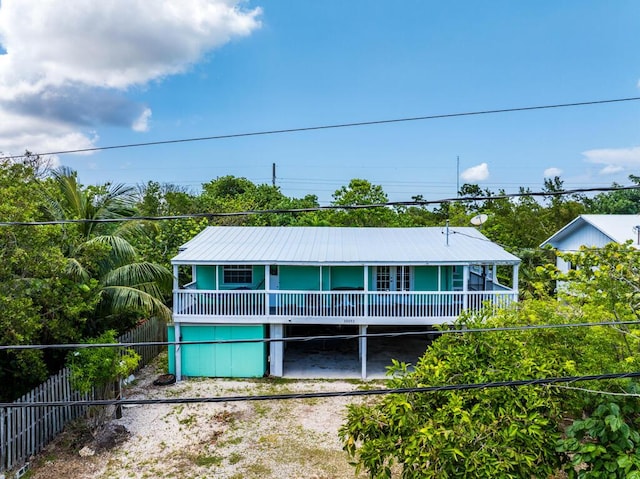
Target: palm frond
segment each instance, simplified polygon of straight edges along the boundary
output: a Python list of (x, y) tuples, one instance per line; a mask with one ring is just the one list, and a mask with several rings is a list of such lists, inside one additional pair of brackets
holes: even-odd
[(160, 294), (170, 292), (173, 281), (173, 275), (168, 269), (158, 264), (146, 262), (142, 262), (123, 265), (108, 272), (102, 278), (102, 283), (105, 287), (112, 286), (124, 286), (146, 288), (150, 286), (143, 286), (151, 283), (156, 285)]
[(129, 186), (122, 184), (118, 184), (109, 186), (106, 192), (95, 199), (95, 206), (98, 218), (116, 218), (129, 217), (135, 215), (135, 210), (134, 206), (136, 195), (135, 187)]
[(120, 266), (135, 261), (137, 256), (135, 248), (124, 238), (116, 235), (101, 235), (90, 239), (85, 243), (86, 245), (97, 244), (105, 244), (110, 247), (109, 264), (108, 266)]
[(76, 172), (70, 168), (66, 167), (62, 167), (53, 171), (52, 174), (61, 193), (64, 204), (63, 207), (66, 213), (66, 218), (74, 218), (76, 219), (87, 218), (87, 213), (88, 203), (87, 198), (77, 181)]
[(126, 286), (109, 286), (103, 288), (103, 293), (102, 300), (108, 303), (108, 309), (114, 313), (122, 313), (134, 311), (138, 311), (149, 316), (157, 316), (168, 321), (171, 319), (171, 310), (160, 300), (145, 292), (138, 289)]
[(90, 278), (90, 274), (82, 264), (75, 258), (67, 258), (67, 262), (64, 270), (65, 274), (75, 281), (80, 282), (88, 281)]
[(149, 221), (129, 221), (121, 224), (113, 234), (124, 238), (128, 240), (133, 239), (133, 240), (140, 239), (147, 240), (155, 234), (156, 234), (161, 230), (157, 223)]

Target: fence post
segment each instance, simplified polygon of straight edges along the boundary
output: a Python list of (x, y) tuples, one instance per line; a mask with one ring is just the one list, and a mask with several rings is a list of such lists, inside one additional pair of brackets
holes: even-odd
[(6, 408), (0, 408), (0, 471), (4, 471), (7, 466), (7, 445), (8, 445), (6, 429)]

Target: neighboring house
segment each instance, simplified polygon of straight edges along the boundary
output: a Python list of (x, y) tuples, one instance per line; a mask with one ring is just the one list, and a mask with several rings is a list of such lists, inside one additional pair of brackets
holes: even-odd
[[(453, 321), (465, 309), (480, 309), (486, 303), (500, 308), (518, 300), (518, 269), (520, 260), (489, 240), (474, 228), (350, 228), (328, 227), (220, 227), (207, 228), (181, 247), (178, 255), (172, 259), (174, 277), (178, 277), (179, 268), (187, 267), (193, 281), (180, 288), (176, 280), (173, 293), (173, 324), (169, 329), (170, 341), (255, 340), (247, 343), (178, 345), (169, 349), (169, 368), (178, 376), (256, 377), (268, 374), (282, 377), (285, 349), (282, 341), (262, 342), (268, 338), (276, 340), (289, 337), (295, 327), (298, 331), (305, 325), (323, 325), (338, 331), (346, 325), (355, 327), (364, 336), (369, 326), (429, 326)], [(499, 284), (496, 272), (498, 265), (510, 268), (512, 288)], [(367, 340), (361, 337), (359, 345), (363, 379), (366, 375)]]
[[(588, 214), (579, 216), (542, 243), (541, 248), (549, 244), (560, 252), (577, 252), (582, 246), (599, 248), (613, 242), (621, 244), (631, 240), (636, 249), (640, 243), (640, 215), (604, 215)], [(571, 270), (571, 265), (561, 258), (557, 257), (557, 266), (560, 271), (565, 272)]]

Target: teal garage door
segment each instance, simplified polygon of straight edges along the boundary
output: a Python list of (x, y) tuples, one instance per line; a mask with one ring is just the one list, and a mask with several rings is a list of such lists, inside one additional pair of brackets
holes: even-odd
[[(254, 342), (250, 343), (181, 345), (181, 353), (182, 375), (190, 377), (262, 377), (267, 370), (266, 349), (266, 342)], [(230, 340), (251, 339), (265, 339), (265, 327), (261, 325), (181, 325), (182, 341)], [(169, 371), (175, 374), (175, 362), (174, 349), (172, 345), (169, 349)], [(173, 325), (169, 325), (168, 333), (169, 341), (175, 341), (175, 334)]]

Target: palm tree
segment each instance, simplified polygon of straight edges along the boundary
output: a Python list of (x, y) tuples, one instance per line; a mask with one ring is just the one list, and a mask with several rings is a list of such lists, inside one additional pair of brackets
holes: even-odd
[(80, 282), (97, 281), (100, 298), (95, 313), (95, 323), (88, 328), (103, 331), (108, 324), (132, 314), (137, 315), (158, 316), (169, 320), (171, 312), (163, 302), (164, 296), (171, 291), (172, 275), (168, 269), (158, 264), (139, 261), (135, 248), (129, 241), (143, 228), (139, 222), (126, 222), (119, 226), (98, 221), (105, 219), (124, 219), (134, 215), (135, 189), (124, 185), (106, 185), (85, 188), (77, 182), (77, 173), (66, 167), (53, 172), (47, 210), (50, 217), (57, 219), (73, 219), (86, 221), (66, 227), (67, 251), (68, 264), (67, 269), (69, 276)]

